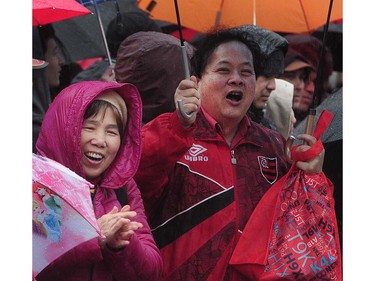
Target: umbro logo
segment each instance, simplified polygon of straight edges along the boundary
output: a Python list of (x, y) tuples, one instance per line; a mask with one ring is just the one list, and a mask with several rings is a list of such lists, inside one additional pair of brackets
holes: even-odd
[(188, 154), (185, 155), (185, 159), (188, 161), (202, 161), (206, 162), (208, 161), (208, 157), (201, 154), (208, 150), (201, 145), (193, 144), (191, 148), (189, 149)]
[(193, 144), (191, 148), (189, 150), (189, 154), (194, 157), (197, 156), (202, 153), (206, 151), (207, 149), (200, 145)]

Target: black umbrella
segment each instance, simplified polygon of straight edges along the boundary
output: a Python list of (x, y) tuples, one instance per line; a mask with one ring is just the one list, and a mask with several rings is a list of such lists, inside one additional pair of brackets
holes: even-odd
[[(326, 37), (326, 45), (331, 51), (333, 58), (333, 71), (337, 71), (341, 72), (342, 70), (343, 47), (343, 23), (341, 22), (331, 22), (329, 25)], [(324, 29), (324, 25), (314, 32), (313, 31), (312, 35), (321, 40), (323, 40)]]
[[(102, 35), (101, 27), (99, 25), (97, 14), (92, 14), (86, 16), (74, 18), (58, 22), (52, 24), (57, 38), (63, 43), (66, 54), (66, 61), (69, 63), (90, 58), (103, 57), (108, 57)], [(113, 1), (111, 0), (100, 4), (96, 7), (100, 12), (100, 18), (103, 30), (105, 32), (111, 20), (117, 16), (119, 10), (123, 12), (128, 11), (141, 11), (132, 0), (121, 0)], [(95, 13), (95, 8), (92, 6), (87, 6), (88, 9)]]
[(87, 6), (93, 5), (95, 10), (95, 14), (98, 22), (100, 32), (102, 40), (103, 40), (103, 47), (104, 45), (106, 55), (108, 59), (110, 67), (112, 65), (113, 65), (111, 58), (111, 57), (108, 46), (102, 21), (99, 8), (98, 9), (98, 4), (110, 1), (113, 1), (115, 5), (116, 9), (116, 14), (120, 14), (119, 6), (117, 0), (76, 0), (82, 4), (82, 5)]
[(320, 104), (321, 99), (323, 92), (323, 88), (322, 81), (323, 77), (324, 59), (326, 48), (325, 49), (326, 44), (326, 40), (328, 31), (328, 28), (330, 24), (330, 17), (333, 4), (333, 0), (330, 0), (330, 4), (327, 16), (326, 26), (325, 24), (324, 28), (322, 44), (323, 45), (321, 49), (319, 62), (317, 70), (317, 78), (315, 82), (315, 85), (312, 104), (309, 110), (309, 113), (306, 120), (306, 129), (305, 133), (308, 134), (312, 134), (313, 130), (314, 119), (316, 114), (316, 108), (318, 104)]

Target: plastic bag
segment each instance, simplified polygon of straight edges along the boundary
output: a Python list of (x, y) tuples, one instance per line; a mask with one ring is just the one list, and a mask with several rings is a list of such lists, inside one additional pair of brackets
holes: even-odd
[[(230, 264), (237, 270), (252, 280), (342, 280), (342, 264), (339, 239), (339, 234), (334, 206), (333, 191), (333, 185), (323, 172), (319, 174), (307, 174), (303, 171), (295, 167), (295, 161), (301, 160), (305, 161), (316, 157), (323, 149), (323, 144), (319, 141), (306, 152), (295, 154), (296, 147), (292, 148), (292, 157), (294, 161), (288, 173), (273, 185), (267, 192), (261, 200), (247, 223), (231, 257)], [(325, 110), (319, 120), (313, 135), (318, 139), (332, 119), (332, 114)]]

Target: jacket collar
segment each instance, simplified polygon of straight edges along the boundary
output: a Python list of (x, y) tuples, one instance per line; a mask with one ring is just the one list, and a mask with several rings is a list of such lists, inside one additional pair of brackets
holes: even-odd
[[(197, 113), (197, 117), (196, 121), (197, 127), (194, 132), (194, 138), (202, 140), (223, 141), (224, 139), (220, 125), (205, 111), (202, 109)], [(239, 130), (234, 139), (233, 144), (236, 146), (240, 144), (245, 143), (251, 144), (262, 148), (262, 140), (258, 132), (258, 125), (245, 116), (241, 121)]]

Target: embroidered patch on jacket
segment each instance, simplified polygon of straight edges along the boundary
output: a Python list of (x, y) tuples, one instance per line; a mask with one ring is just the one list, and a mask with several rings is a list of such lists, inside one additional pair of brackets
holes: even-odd
[(278, 176), (277, 162), (277, 158), (271, 158), (262, 156), (258, 156), (258, 161), (260, 168), (261, 173), (266, 180), (271, 184), (272, 184), (277, 180)]

